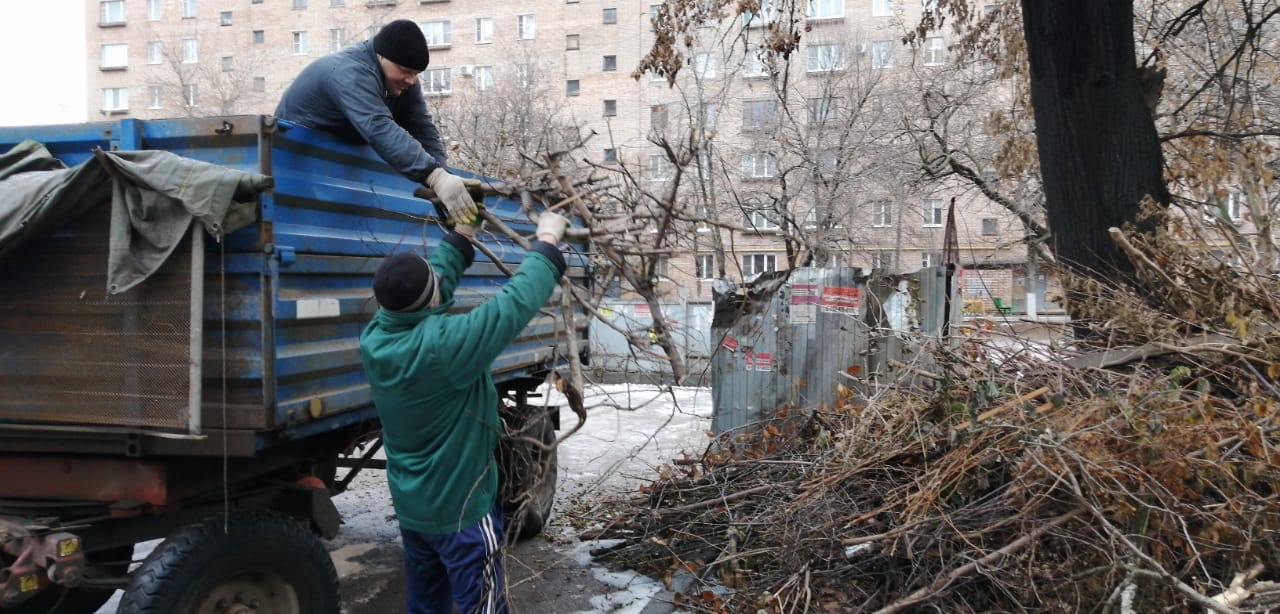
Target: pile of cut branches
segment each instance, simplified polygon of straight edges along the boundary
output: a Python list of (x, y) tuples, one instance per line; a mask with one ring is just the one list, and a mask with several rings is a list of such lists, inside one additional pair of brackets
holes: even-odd
[(1148, 262), (1139, 266), (1139, 283), (1153, 284), (1147, 293), (1079, 280), (1068, 289), (1091, 306), (1077, 329), (1097, 325), (1086, 354), (1081, 343), (1035, 347), (1018, 339), (971, 336), (962, 344), (937, 350), (941, 384), (934, 391), (899, 390), (830, 410), (789, 409), (756, 430), (717, 441), (703, 454), (677, 460), (635, 494), (598, 507), (586, 538), (615, 539), (596, 553), (604, 563), (666, 579), (694, 578), (678, 597), (686, 610), (704, 612), (956, 612), (1019, 611), (1051, 612), (1258, 611), (1280, 607), (1280, 421), (1276, 419), (1280, 370), (1279, 285), (1275, 279), (1218, 264), (1202, 250), (1160, 247), (1162, 240), (1116, 235)]

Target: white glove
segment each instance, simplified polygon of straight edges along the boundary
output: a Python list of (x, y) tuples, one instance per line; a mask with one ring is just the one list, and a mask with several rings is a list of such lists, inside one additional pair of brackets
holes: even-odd
[[(554, 245), (559, 243), (563, 237), (569, 224), (569, 220), (561, 215), (547, 211), (545, 211), (540, 214), (535, 233), (535, 235), (538, 239), (546, 241)], [(543, 237), (549, 235), (553, 240), (548, 241)]]
[(451, 221), (455, 224), (477, 225), (477, 207), (470, 195), (463, 179), (449, 173), (442, 168), (437, 168), (428, 175), (426, 183), (432, 189), (443, 204)]

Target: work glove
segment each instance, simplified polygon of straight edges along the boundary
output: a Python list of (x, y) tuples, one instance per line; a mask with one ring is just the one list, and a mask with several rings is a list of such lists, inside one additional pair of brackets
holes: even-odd
[(485, 206), (483, 200), (477, 200), (475, 203), (477, 209), (477, 213), (474, 217), (472, 223), (457, 223), (452, 225), (453, 230), (458, 233), (473, 238), (483, 227), (484, 221), (479, 212), (484, 210)]
[(569, 220), (561, 215), (547, 211), (545, 211), (540, 214), (537, 224), (535, 234), (536, 238), (545, 241), (554, 245), (559, 243), (562, 239), (569, 224)]
[(449, 173), (442, 168), (437, 168), (428, 175), (426, 182), (443, 204), (447, 212), (449, 220), (456, 225), (478, 225), (477, 206), (469, 194), (466, 183), (462, 178)]

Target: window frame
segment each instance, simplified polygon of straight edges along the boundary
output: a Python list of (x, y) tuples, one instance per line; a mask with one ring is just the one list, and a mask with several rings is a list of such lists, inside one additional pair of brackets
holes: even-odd
[(606, 7), (602, 9), (602, 25), (617, 25), (617, 7)]
[(776, 272), (776, 254), (768, 253), (751, 253), (740, 255), (739, 262), (744, 280), (753, 279), (767, 272)]
[(695, 279), (702, 281), (714, 280), (716, 273), (716, 256), (712, 253), (702, 253), (694, 255), (694, 273)]
[[(100, 26), (114, 26), (126, 24), (126, 6), (124, 0), (100, 0), (99, 23)], [(109, 14), (118, 12), (118, 16)], [(113, 6), (115, 10), (110, 10)]]
[[(101, 93), (100, 99), (101, 105), (101, 110), (106, 113), (126, 113), (129, 109), (129, 96), (128, 87), (108, 87), (100, 89)], [(108, 99), (109, 93), (112, 105), (108, 105)]]
[(778, 164), (777, 157), (770, 152), (764, 151), (748, 151), (741, 155), (740, 171), (744, 180), (766, 180), (776, 178), (778, 171)]
[(452, 85), (452, 69), (449, 67), (429, 68), (419, 74), (419, 81), (421, 84), (421, 88), (425, 96), (446, 96), (453, 94)]
[(892, 201), (887, 199), (871, 200), (872, 228), (893, 228), (893, 214)]
[(199, 59), (199, 39), (195, 37), (186, 37), (182, 39), (182, 48), (181, 63), (186, 64), (191, 64), (198, 63)]
[(449, 48), (452, 44), (452, 21), (447, 19), (421, 21), (417, 24), (422, 31), (427, 43), (429, 49)]
[(871, 69), (876, 70), (888, 69), (893, 67), (894, 45), (894, 41), (890, 40), (879, 40), (870, 42)]
[[(771, 99), (751, 99), (742, 101), (742, 128), (743, 132), (769, 130), (777, 125), (778, 117), (778, 109), (777, 100)], [(755, 111), (757, 105), (762, 105), (760, 114)], [(749, 118), (754, 121), (748, 122)]]
[(531, 13), (517, 14), (517, 40), (534, 40), (536, 36), (536, 23), (535, 14)]
[(945, 221), (945, 211), (944, 200), (941, 198), (925, 198), (922, 202), (922, 227), (927, 228), (938, 228), (943, 226)]
[(162, 86), (154, 85), (150, 85), (147, 90), (148, 102), (148, 109), (163, 109), (163, 90)]
[(945, 38), (941, 36), (933, 36), (925, 38), (922, 49), (923, 57), (923, 64), (926, 66), (940, 66), (945, 65), (947, 60)]
[(475, 26), (474, 39), (475, 44), (491, 44), (493, 41), (494, 25), (494, 21), (492, 17), (476, 17), (474, 24)]
[(309, 31), (305, 30), (293, 30), (291, 33), (291, 41), (290, 45), (291, 55), (309, 55)]
[[(844, 18), (844, 0), (808, 0), (808, 6), (806, 12), (807, 19), (812, 20), (831, 20)], [(815, 10), (815, 6), (824, 7), (828, 7), (835, 10), (828, 14), (821, 14), (822, 10)]]
[(602, 117), (617, 117), (617, 99), (602, 99)]
[(565, 83), (566, 88), (565, 93), (566, 97), (579, 97), (581, 87), (579, 79), (568, 79)]
[(895, 8), (894, 5), (894, 0), (872, 0), (871, 5), (871, 17), (886, 17), (893, 16)]
[(602, 72), (617, 72), (617, 55), (604, 55), (602, 58)]
[(128, 67), (128, 43), (104, 43), (100, 45), (100, 62), (99, 66), (100, 70), (108, 71), (117, 70), (126, 70)]
[(198, 4), (197, 0), (181, 0), (180, 4), (181, 8), (181, 17), (184, 19), (191, 19), (197, 17), (198, 11)]
[(806, 72), (810, 74), (833, 73), (841, 72), (847, 69), (847, 56), (843, 44), (832, 42), (810, 43), (806, 48), (805, 59)]
[(476, 91), (489, 91), (495, 88), (496, 80), (493, 65), (478, 65), (473, 67), (472, 73), (474, 80)]

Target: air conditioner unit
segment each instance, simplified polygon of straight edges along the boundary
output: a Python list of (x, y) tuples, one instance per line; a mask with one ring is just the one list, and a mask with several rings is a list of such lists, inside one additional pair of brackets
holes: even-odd
[(473, 76), (474, 72), (474, 67), (471, 65), (460, 65), (459, 68), (460, 74), (463, 76)]

